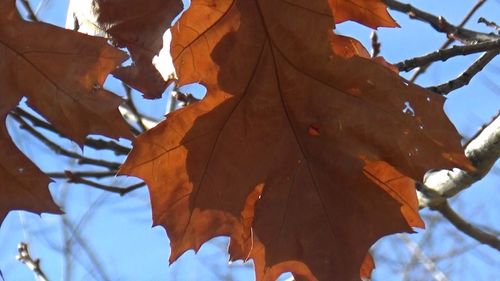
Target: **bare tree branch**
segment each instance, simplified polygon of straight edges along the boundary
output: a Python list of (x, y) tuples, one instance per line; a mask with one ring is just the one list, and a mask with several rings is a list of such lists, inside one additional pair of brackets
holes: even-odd
[(121, 196), (123, 196), (135, 190), (145, 186), (145, 183), (143, 182), (131, 185), (127, 187), (119, 187), (106, 185), (86, 179), (77, 175), (78, 174), (73, 174), (72, 172), (66, 171), (66, 176), (69, 180), (70, 183), (78, 183), (83, 184), (99, 189), (109, 192), (116, 193), (120, 195)]
[(485, 53), (480, 57), (465, 71), (456, 78), (440, 85), (426, 88), (441, 95), (445, 95), (452, 91), (460, 88), (466, 85), (468, 85), (472, 78), (478, 73), (492, 60), (497, 56), (500, 52), (499, 50), (492, 50), (494, 51), (489, 51)]
[[(465, 151), (467, 156), (476, 168), (476, 171), (468, 172), (457, 169), (451, 171), (443, 170), (429, 173), (424, 180), (424, 184), (419, 186), (419, 200), (421, 207), (429, 207), (440, 212), (446, 218), (458, 229), (477, 240), (498, 250), (500, 246), (500, 239), (495, 236), (468, 223), (451, 209), (446, 199), (455, 195), (483, 177), (491, 168), (500, 156), (500, 117), (496, 116), (493, 121), (480, 132), (467, 146)], [(490, 50), (481, 56), (474, 64), (458, 77), (444, 84), (432, 88), (430, 89), (441, 94), (446, 94), (453, 90), (468, 84), (472, 78), (476, 74), (499, 53), (498, 35), (487, 35), (451, 25), (444, 18), (435, 16), (417, 9), (410, 5), (391, 0), (385, 0), (389, 7), (406, 13), (411, 17), (428, 23), (439, 32), (445, 32), (451, 38), (442, 46), (444, 47), (455, 39), (476, 45), (451, 48), (447, 50), (435, 52), (426, 56), (405, 61), (396, 65), (402, 70), (407, 71), (416, 67), (421, 67), (413, 77), (412, 81), (434, 61), (444, 60), (457, 55), (464, 55), (482, 51)], [(481, 5), (486, 1), (479, 0), (463, 22), (464, 24), (477, 9)], [(486, 39), (490, 36), (496, 36), (496, 39)], [(490, 49), (485, 47), (489, 45)]]
[(62, 217), (62, 221), (64, 225), (71, 234), (74, 241), (79, 244), (86, 254), (95, 269), (101, 278), (101, 280), (108, 281), (112, 280), (108, 276), (105, 269), (102, 265), (103, 263), (99, 261), (98, 257), (95, 253), (68, 218), (64, 214)]
[[(410, 271), (416, 267), (418, 263), (422, 263), (421, 258), (419, 255), (420, 252), (424, 251), (424, 247), (429, 246), (432, 242), (433, 237), (435, 233), (431, 231), (427, 231), (422, 234), (421, 240), (420, 238), (418, 242), (411, 242), (422, 251), (411, 251), (410, 249), (411, 254), (410, 259), (404, 266), (398, 266), (403, 268), (402, 273), (403, 273), (403, 277), (402, 281), (409, 281), (409, 275)], [(437, 226), (438, 222), (443, 220), (437, 216), (433, 216), (426, 220), (426, 228), (431, 229)], [(434, 262), (433, 258), (430, 260)], [(407, 236), (404, 237), (407, 238)]]
[[(82, 177), (89, 177), (98, 179), (115, 176), (117, 172), (116, 170), (113, 170), (109, 171), (70, 171), (71, 174), (75, 176)], [(45, 172), (46, 175), (52, 178), (68, 178), (68, 171), (64, 171), (66, 172)]]
[[(130, 152), (130, 148), (119, 144), (114, 141), (109, 141), (98, 139), (88, 137), (85, 141), (84, 145), (92, 148), (98, 150), (109, 150), (113, 151), (117, 155), (126, 155)], [(67, 137), (63, 135), (59, 132), (49, 123), (45, 121), (34, 116), (20, 107), (18, 107), (12, 110), (11, 114), (17, 114), (22, 117), (28, 120), (36, 127), (45, 129), (53, 133), (57, 134), (61, 137), (71, 140)]]
[(495, 40), (500, 38), (499, 35), (483, 33), (471, 30), (461, 27), (453, 25), (447, 22), (443, 17), (439, 17), (418, 9), (413, 6), (409, 4), (405, 4), (395, 0), (383, 0), (387, 5), (391, 9), (399, 11), (405, 13), (410, 17), (427, 23), (431, 25), (435, 30), (439, 32), (446, 33), (448, 36), (460, 41), (470, 43), (474, 43)]
[(126, 103), (129, 107), (132, 114), (136, 116), (137, 123), (143, 133), (145, 131), (148, 129), (143, 122), (143, 117), (139, 112), (136, 107), (132, 97), (132, 90), (129, 86), (124, 83), (122, 83), (123, 88), (124, 87), (126, 94), (127, 98)]
[[(486, 3), (486, 0), (478, 0), (463, 19), (458, 26), (458, 27), (463, 28), (465, 25), (480, 7), (485, 3)], [(430, 64), (424, 65), (422, 66), (417, 69), (410, 79), (411, 82), (415, 82), (416, 79), (427, 70), (427, 68), (433, 63), (428, 63)], [(442, 45), (439, 49), (445, 49), (455, 41), (455, 39), (449, 37)]]
[(33, 259), (30, 254), (28, 248), (28, 244), (23, 242), (21, 242), (18, 246), (18, 254), (16, 257), (16, 259), (23, 263), (34, 273), (37, 280), (40, 281), (48, 281), (48, 279), (45, 274), (42, 270), (40, 266), (40, 260), (38, 259)]
[(27, 14), (28, 19), (34, 22), (39, 22), (39, 20), (36, 14), (31, 6), (31, 5), (28, 0), (20, 0), (21, 3), (25, 9), (28, 15)]
[(500, 251), (500, 238), (467, 222), (452, 210), (447, 201), (447, 199), (457, 194), (485, 176), (500, 156), (500, 114), (498, 114), (491, 123), (483, 127), (481, 131), (467, 144), (465, 151), (466, 155), (476, 169), (471, 172), (464, 171), (459, 169), (434, 171), (427, 174), (424, 178), (424, 183), (417, 186), (419, 202), (421, 208), (427, 207), (438, 211), (458, 229), (475, 239)]
[(461, 218), (449, 205), (447, 201), (440, 204), (432, 207), (433, 210), (437, 210), (439, 212), (451, 223), (459, 230), (480, 242), (484, 244), (488, 245), (497, 250), (500, 251), (500, 238), (483, 230), (482, 230)]
[(422, 264), (431, 274), (434, 280), (439, 281), (447, 281), (449, 280), (443, 272), (439, 270), (434, 262), (426, 256), (420, 247), (414, 242), (409, 238), (407, 234), (398, 234), (399, 238), (402, 239), (409, 251), (418, 258), (418, 259)]
[(91, 148), (98, 150), (109, 150), (113, 151), (116, 156), (122, 155), (126, 155), (130, 152), (131, 148), (124, 146), (121, 145), (114, 141), (108, 141), (100, 139), (88, 138), (85, 141), (84, 145)]
[(498, 114), (491, 123), (485, 126), (467, 145), (465, 149), (465, 154), (476, 169), (471, 172), (467, 172), (460, 169), (446, 170), (442, 170), (430, 172), (424, 177), (423, 185), (419, 187), (419, 203), (421, 208), (438, 205), (446, 201), (446, 199), (452, 197), (481, 179), (487, 174), (496, 161), (500, 156), (500, 114)]
[(495, 29), (497, 32), (500, 31), (500, 26), (496, 23), (492, 21), (489, 21), (483, 17), (481, 17), (478, 19), (478, 23), (483, 23), (487, 26)]
[(116, 170), (120, 167), (120, 163), (113, 162), (97, 159), (89, 158), (82, 155), (65, 149), (48, 138), (29, 125), (22, 117), (15, 113), (11, 112), (11, 116), (20, 124), (21, 128), (28, 132), (43, 143), (49, 148), (56, 153), (64, 156), (72, 158), (77, 159), (79, 164), (86, 164), (104, 167), (108, 168), (112, 170)]
[(477, 44), (460, 46), (454, 46), (450, 48), (446, 49), (441, 49), (423, 56), (409, 59), (396, 63), (395, 66), (401, 71), (407, 72), (415, 68), (427, 65), (432, 62), (441, 61), (445, 61), (450, 58), (457, 56), (462, 56), (471, 54), (481, 52), (492, 50), (496, 50), (500, 49), (500, 39), (496, 39), (498, 40), (482, 42)]
[(439, 261), (456, 257), (463, 254), (468, 252), (476, 248), (479, 244), (475, 242), (473, 242), (469, 244), (462, 244), (458, 247), (447, 252), (440, 253), (429, 257), (431, 258), (431, 259), (438, 262)]

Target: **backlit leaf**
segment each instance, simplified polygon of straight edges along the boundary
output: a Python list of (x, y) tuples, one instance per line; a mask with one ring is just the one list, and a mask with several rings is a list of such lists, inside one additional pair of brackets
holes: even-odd
[[(412, 226), (422, 227), (415, 192), (415, 184), (428, 169), (457, 167), (470, 168), (461, 148), (459, 135), (442, 110), (444, 99), (405, 81), (381, 60), (371, 60), (360, 43), (351, 38), (337, 36), (332, 33), (337, 9), (326, 1), (193, 0), (190, 7), (173, 28), (172, 55), (181, 85), (199, 81), (207, 87), (207, 95), (203, 100), (168, 115), (166, 120), (137, 139), (132, 151), (120, 172), (145, 179), (150, 191), (154, 223), (165, 227), (171, 242), (171, 262), (190, 249), (198, 250), (205, 241), (223, 234), (231, 238), (229, 250), (231, 259), (254, 259), (257, 280), (275, 280), (282, 272), (291, 271), (300, 280), (357, 280), (371, 268), (366, 264), (360, 269), (370, 246), (382, 236), (398, 232), (412, 232)], [(363, 15), (359, 21), (373, 27), (381, 25), (381, 19), (366, 20)]]
[(28, 105), (47, 119), (61, 132), (83, 146), (85, 138), (88, 134), (101, 134), (114, 138), (124, 137), (131, 138), (128, 126), (120, 115), (117, 108), (122, 101), (119, 97), (101, 88), (107, 74), (126, 58), (126, 54), (108, 45), (105, 39), (92, 37), (56, 27), (48, 24), (26, 22), (20, 18), (15, 7), (15, 1), (0, 1), (0, 121), (0, 142), (2, 153), (0, 153), (0, 222), (9, 210), (18, 209), (40, 212), (59, 212), (52, 200), (46, 186), (51, 181), (19, 151), (12, 142), (5, 128), (5, 121), (9, 112), (16, 107), (23, 97), (27, 97)]
[(146, 1), (136, 0), (95, 0), (98, 10), (98, 22), (105, 27), (106, 30), (120, 47), (127, 47), (131, 53), (133, 65), (117, 69), (113, 74), (118, 78), (140, 91), (148, 98), (159, 98), (167, 86), (168, 81), (164, 81), (161, 75), (152, 64), (153, 57), (159, 53), (163, 45), (163, 35), (170, 25), (175, 16), (182, 10), (182, 1), (176, 0), (150, 0)]
[(398, 25), (392, 18), (387, 11), (387, 7), (382, 0), (328, 0), (334, 12), (335, 22), (339, 23), (350, 20), (355, 21), (372, 28), (383, 27), (397, 27)]

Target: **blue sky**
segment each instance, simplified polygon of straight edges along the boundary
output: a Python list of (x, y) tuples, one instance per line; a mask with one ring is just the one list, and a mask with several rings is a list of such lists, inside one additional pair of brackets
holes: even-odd
[[(57, 202), (65, 207), (68, 222), (73, 228), (78, 237), (74, 239), (71, 252), (73, 259), (71, 280), (178, 280), (182, 281), (239, 280), (252, 280), (253, 272), (251, 266), (244, 266), (239, 263), (227, 264), (225, 238), (218, 238), (203, 246), (197, 256), (191, 251), (185, 254), (173, 266), (168, 267), (169, 243), (164, 231), (159, 227), (151, 228), (150, 208), (147, 189), (143, 188), (122, 197), (85, 186), (58, 181), (50, 185), (50, 189)], [(0, 268), (7, 281), (34, 280), (33, 274), (22, 264), (15, 260), (17, 244), (22, 241), (28, 242), (33, 256), (42, 258), (42, 267), (51, 280), (62, 280), (65, 265), (62, 250), (64, 238), (64, 222), (60, 216), (45, 214), (41, 217), (27, 212), (17, 211), (9, 213), (0, 230)], [(427, 255), (432, 256), (462, 247), (468, 250), (453, 259), (445, 259), (437, 264), (440, 269), (449, 275), (450, 280), (500, 280), (500, 255), (495, 251), (457, 232), (448, 224), (443, 223), (429, 228), (433, 233), (430, 243), (424, 249)], [(464, 137), (469, 138), (500, 109), (500, 91), (498, 79), (500, 72), (500, 61), (497, 57), (469, 86), (451, 93), (445, 105), (447, 114)], [(382, 45), (382, 54), (390, 63), (436, 50), (446, 38), (425, 24), (409, 20), (407, 16), (396, 12), (390, 12), (403, 28), (397, 29), (380, 29), (378, 34)], [(472, 222), (500, 230), (499, 200), (500, 167), (498, 163), (492, 172), (480, 182), (451, 201), (452, 205), (464, 217)], [(60, 171), (64, 169), (92, 169), (92, 167), (82, 167), (70, 159), (57, 156), (37, 141), (33, 141), (27, 134), (16, 129), (13, 122), (9, 122), (9, 129), (21, 149), (43, 169), (49, 171)], [(456, 76), (478, 56), (453, 58), (445, 63), (436, 63), (416, 82), (425, 86), (444, 82)], [(411, 2), (419, 8), (445, 17), (450, 23), (458, 23), (476, 1), (426, 1), (420, 0)], [(31, 2), (43, 20), (63, 27), (66, 17), (67, 1), (44, 0)], [(400, 261), (410, 258), (405, 245), (398, 236), (383, 239), (377, 243), (376, 252), (390, 260)], [(487, 1), (467, 26), (472, 29), (490, 32), (484, 25), (475, 23), (479, 15), (499, 23), (500, 1)], [(133, 94), (141, 110), (160, 119), (167, 105), (167, 97), (159, 101), (144, 101), (137, 92)], [(352, 35), (370, 49), (369, 29), (354, 23), (345, 23), (338, 26), (340, 33)], [(374, 280), (402, 280), (402, 276), (382, 264), (374, 271)], [(136, 182), (135, 179), (119, 177), (108, 179), (107, 183), (121, 186)], [(105, 86), (118, 94), (124, 94), (119, 82), (110, 78)], [(432, 280), (418, 264), (412, 280)], [(113, 154), (85, 148), (85, 155), (97, 157), (114, 157)], [(418, 234), (409, 236), (416, 242), (426, 238), (426, 231), (420, 229)], [(62, 140), (61, 144), (66, 148), (78, 151), (77, 144)], [(429, 219), (436, 214), (430, 211), (423, 211), (424, 217)], [(189, 89), (196, 92), (199, 87), (194, 86)]]

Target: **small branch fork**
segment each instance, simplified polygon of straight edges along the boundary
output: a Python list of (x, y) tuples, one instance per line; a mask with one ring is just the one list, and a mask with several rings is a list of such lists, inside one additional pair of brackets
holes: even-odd
[(18, 246), (18, 254), (16, 257), (16, 259), (23, 263), (34, 273), (37, 280), (40, 281), (48, 281), (48, 279), (42, 270), (40, 266), (40, 260), (38, 259), (33, 259), (30, 254), (28, 248), (28, 244), (23, 242), (21, 242)]
[(445, 61), (453, 57), (458, 56), (462, 56), (476, 53), (481, 52), (489, 51), (500, 50), (500, 39), (495, 40), (483, 42), (477, 44), (460, 46), (454, 46), (450, 48), (446, 49), (441, 49), (423, 56), (419, 57), (412, 58), (395, 64), (396, 67), (401, 71), (407, 72), (415, 68), (424, 66), (437, 61)]
[(500, 32), (500, 26), (496, 23), (492, 21), (489, 21), (483, 17), (481, 17), (478, 19), (478, 23), (484, 23), (485, 25), (494, 29), (498, 32)]
[[(468, 40), (459, 36), (457, 36), (456, 31), (465, 30), (461, 33), (466, 33), (473, 37), (476, 32), (477, 37), (482, 37), (483, 33), (477, 33), (477, 32), (463, 29), (464, 25), (470, 20), (475, 13), (487, 0), (478, 0), (476, 3), (467, 14), (458, 26), (454, 26), (446, 22), (445, 18), (435, 16), (417, 9), (410, 5), (401, 3), (397, 1), (388, 0), (386, 3), (390, 8), (407, 14), (411, 17), (428, 23), (440, 32), (443, 32), (447, 34), (448, 38), (439, 49), (445, 49), (455, 41), (455, 39), (466, 43), (468, 42), (474, 44), (481, 41), (490, 41), (486, 39), (482, 40)], [(418, 67), (417, 71), (411, 76), (410, 81), (413, 82), (422, 74), (423, 74), (432, 63), (431, 61)], [(443, 29), (442, 25), (447, 27)]]
[[(109, 150), (113, 151), (117, 155), (126, 155), (130, 152), (130, 148), (121, 145), (113, 141), (107, 141), (99, 139), (87, 138), (84, 144), (88, 147), (98, 150)], [(61, 134), (49, 123), (34, 116), (23, 109), (18, 107), (12, 111), (10, 115), (21, 117), (31, 122), (35, 127), (42, 128), (56, 134), (60, 137), (70, 139)]]
[(444, 217), (453, 225), (459, 230), (471, 237), (482, 243), (487, 245), (499, 251), (500, 251), (500, 237), (498, 237), (467, 222), (461, 217), (449, 206), (448, 202), (443, 202), (443, 203), (433, 207), (431, 209), (438, 211)]
[[(476, 74), (497, 55), (500, 48), (500, 36), (493, 34), (487, 34), (469, 30), (462, 28), (465, 24), (486, 0), (479, 0), (458, 26), (454, 26), (448, 23), (444, 18), (435, 16), (420, 10), (408, 4), (404, 4), (394, 0), (384, 0), (390, 8), (406, 13), (411, 17), (428, 23), (438, 31), (446, 33), (449, 38), (438, 51), (423, 56), (410, 59), (395, 64), (402, 71), (408, 71), (417, 68), (417, 70), (410, 80), (412, 82), (430, 66), (434, 61), (444, 61), (454, 56), (465, 55), (487, 51), (486, 53), (458, 77), (440, 85), (428, 88), (432, 91), (444, 95), (463, 86), (467, 85), (474, 76)], [(460, 46), (455, 46), (448, 49), (444, 49), (456, 39), (470, 45)]]
[(500, 112), (490, 124), (486, 125), (466, 146), (465, 153), (476, 169), (474, 172), (467, 172), (459, 169), (447, 170), (442, 170), (429, 173), (424, 179), (423, 185), (417, 185), (420, 208), (428, 207), (439, 212), (459, 230), (480, 242), (500, 251), (500, 238), (467, 222), (458, 215), (449, 205), (447, 199), (452, 197), (481, 179), (488, 173), (496, 161), (500, 156)]
[(39, 140), (56, 153), (64, 156), (72, 158), (77, 159), (79, 164), (88, 164), (92, 165), (99, 166), (115, 170), (119, 168), (120, 163), (85, 157), (79, 154), (65, 149), (48, 138), (39, 132), (34, 128), (27, 123), (24, 119), (14, 112), (11, 112), (11, 116), (20, 124), (21, 128), (25, 130)]
[(476, 169), (472, 172), (467, 172), (460, 169), (446, 170), (442, 170), (428, 173), (424, 178), (423, 186), (419, 186), (419, 200), (421, 208), (435, 206), (456, 195), (484, 177), (489, 172), (491, 168), (500, 156), (500, 114), (495, 117), (491, 123), (482, 128), (480, 132), (468, 143), (465, 149), (465, 154)]
[[(453, 25), (447, 22), (445, 18), (436, 16), (418, 9), (409, 4), (405, 4), (395, 0), (383, 0), (390, 9), (405, 13), (411, 18), (419, 20), (428, 23), (438, 32), (445, 33), (450, 37), (456, 40), (467, 43), (475, 43), (487, 41), (492, 41), (500, 38), (499, 35), (483, 33), (471, 30), (458, 26)], [(482, 5), (485, 1), (479, 1), (477, 5)], [(472, 10), (475, 12), (478, 7)]]
[(489, 51), (485, 53), (480, 57), (466, 70), (456, 78), (442, 84), (427, 88), (430, 90), (441, 95), (445, 95), (449, 93), (454, 90), (458, 89), (469, 84), (473, 77), (477, 74), (490, 62), (500, 53), (499, 49), (493, 51)]
[[(65, 149), (42, 134), (26, 122), (18, 111), (19, 110), (15, 110), (10, 113), (13, 119), (19, 123), (21, 128), (25, 130), (39, 140), (56, 153), (77, 160), (79, 164), (86, 164), (103, 167), (108, 169), (108, 171), (74, 172), (66, 171), (64, 172), (46, 173), (49, 177), (58, 178), (66, 178), (70, 181), (68, 182), (85, 184), (92, 187), (106, 191), (116, 193), (122, 196), (146, 185), (142, 182), (126, 187), (118, 187), (106, 185), (83, 178), (86, 177), (92, 177), (97, 179), (115, 176), (120, 165), (120, 163), (91, 158), (83, 156), (80, 154)], [(94, 148), (109, 149), (115, 151), (115, 154), (124, 154), (122, 153), (131, 150), (116, 143), (99, 140), (90, 142)], [(41, 127), (57, 133), (57, 131), (49, 124), (33, 116), (28, 113), (24, 112), (32, 122), (37, 124)]]
[(408, 237), (408, 235), (403, 233), (397, 236), (403, 241), (407, 248), (412, 254), (414, 256), (419, 260), (426, 269), (426, 270), (430, 272), (432, 276), (434, 281), (447, 281), (449, 280), (443, 272), (439, 270), (439, 269), (436, 265), (433, 260), (428, 257), (422, 250), (418, 244), (417, 244)]
[(126, 102), (132, 113), (137, 121), (137, 123), (141, 130), (141, 132), (144, 132), (148, 130), (148, 129), (144, 123), (143, 118), (143, 117), (138, 111), (132, 98), (132, 90), (129, 86), (124, 83), (122, 83), (124, 89), (127, 97)]
[[(420, 10), (408, 4), (404, 4), (398, 1), (392, 0), (383, 0), (391, 9), (406, 13), (411, 17), (428, 23), (438, 31), (446, 33), (449, 37), (439, 50), (423, 56), (410, 59), (396, 63), (395, 66), (401, 71), (408, 71), (417, 68), (417, 70), (410, 80), (412, 82), (430, 66), (433, 62), (440, 61), (445, 61), (450, 58), (461, 55), (467, 55), (480, 52), (486, 52), (458, 77), (442, 84), (428, 88), (428, 89), (441, 95), (445, 95), (452, 91), (467, 85), (475, 75), (481, 71), (484, 67), (496, 57), (500, 51), (500, 35), (482, 33), (462, 28), (465, 24), (486, 0), (479, 0), (462, 21), (459, 26), (455, 26), (448, 23), (444, 18), (435, 16), (426, 12)], [(458, 40), (467, 44), (463, 46), (456, 46), (446, 49), (454, 40)]]
[[(478, 0), (475, 4), (463, 19), (459, 25), (458, 26), (458, 27), (463, 28), (468, 21), (469, 21), (478, 9), (485, 3), (486, 3), (486, 0)], [(423, 74), (431, 64), (430, 62), (430, 64), (419, 67), (417, 71), (415, 72), (411, 78), (412, 83), (413, 82), (417, 79), (419, 75)], [(443, 44), (440, 48), (441, 49), (445, 49), (455, 41), (453, 38), (448, 38)]]

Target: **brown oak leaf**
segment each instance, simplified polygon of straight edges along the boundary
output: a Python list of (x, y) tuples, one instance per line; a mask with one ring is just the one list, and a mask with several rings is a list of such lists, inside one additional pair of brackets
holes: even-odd
[(122, 67), (114, 71), (113, 75), (120, 79), (134, 88), (140, 91), (148, 98), (159, 98), (168, 85), (169, 81), (165, 81), (153, 65), (152, 62), (153, 57), (158, 54), (163, 45), (163, 41), (162, 36), (169, 27), (173, 19), (182, 9), (182, 1), (176, 0), (151, 0), (147, 1), (133, 0), (95, 0), (98, 14), (98, 22), (104, 26), (107, 32), (113, 39), (119, 47), (127, 47), (131, 54), (133, 62), (131, 66)]
[(0, 121), (0, 145), (2, 152), (0, 156), (0, 223), (9, 210), (19, 209), (37, 212), (59, 212), (48, 191), (47, 186), (50, 180), (16, 148), (9, 136), (5, 127), (6, 118), (9, 112), (17, 106), (23, 96), (27, 97), (27, 104), (53, 124), (60, 132), (72, 139), (82, 146), (87, 135), (92, 133), (105, 135), (114, 138), (124, 137), (131, 138), (128, 126), (119, 113), (118, 108), (122, 101), (119, 97), (102, 89), (102, 85), (108, 73), (126, 59), (126, 54), (108, 45), (105, 39), (92, 37), (46, 24), (27, 22), (21, 19), (13, 1), (0, 1)]
[(206, 240), (222, 235), (230, 237), (230, 259), (254, 259), (257, 280), (274, 280), (283, 272), (290, 271), (300, 280), (358, 280), (370, 266), (365, 259), (369, 247), (382, 236), (397, 232), (412, 232), (412, 226), (422, 227), (415, 191), (415, 180), (420, 180), (426, 171), (434, 168), (471, 167), (463, 153), (457, 132), (443, 111), (444, 99), (405, 81), (386, 66), (365, 57), (354, 39), (344, 40), (332, 33), (336, 9), (328, 1), (280, 0), (194, 0), (173, 29), (172, 54), (181, 85), (201, 81), (208, 90), (203, 100), (168, 115), (166, 120), (134, 141), (134, 148), (119, 173), (140, 177), (145, 180), (150, 190), (154, 223), (165, 228), (171, 242), (171, 263), (189, 249), (198, 250)]

